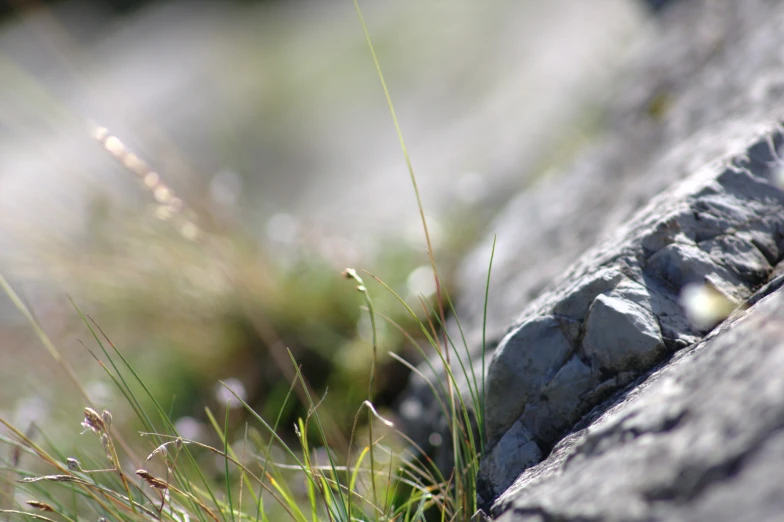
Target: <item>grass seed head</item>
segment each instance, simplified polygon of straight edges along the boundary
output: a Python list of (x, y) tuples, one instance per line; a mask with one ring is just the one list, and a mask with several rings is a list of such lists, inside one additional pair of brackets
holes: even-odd
[(108, 459), (112, 461), (112, 452), (110, 443), (110, 439), (107, 433), (102, 433), (100, 439), (105, 452)]
[(139, 469), (134, 473), (141, 478), (150, 486), (156, 489), (164, 490), (168, 489), (168, 483), (161, 479), (153, 476), (148, 471), (143, 469)]
[(81, 424), (85, 429), (85, 431), (91, 430), (92, 431), (99, 434), (106, 432), (106, 426), (103, 420), (93, 408), (86, 407), (84, 411), (85, 416), (84, 420)]
[(56, 510), (52, 506), (44, 502), (36, 500), (30, 500), (25, 503), (34, 508), (41, 510), (42, 511), (53, 512)]
[(110, 428), (112, 423), (112, 417), (111, 413), (107, 410), (103, 410), (101, 414), (101, 418), (104, 423), (106, 429)]
[(80, 471), (82, 470), (80, 462), (77, 459), (68, 457), (66, 460), (66, 464), (69, 470), (74, 471)]
[(150, 461), (155, 455), (160, 454), (164, 458), (165, 458), (168, 452), (166, 446), (169, 443), (164, 443), (157, 447), (154, 451), (149, 454), (145, 461), (146, 462)]

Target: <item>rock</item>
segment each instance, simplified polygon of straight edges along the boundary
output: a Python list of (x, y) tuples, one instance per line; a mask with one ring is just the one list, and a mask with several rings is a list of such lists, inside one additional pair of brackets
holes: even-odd
[[(583, 407), (583, 396), (596, 386), (595, 376), (590, 366), (582, 361), (578, 355), (574, 355), (541, 390), (541, 401), (526, 408), (522, 417), (523, 425), (530, 429), (536, 440), (541, 441), (546, 448), (552, 445), (560, 435), (562, 431), (570, 426), (570, 420), (578, 416)], [(564, 421), (559, 424), (558, 419)]]
[[(658, 38), (645, 49), (608, 109), (609, 130), (564, 170), (513, 199), (490, 227), (490, 238), (466, 259), (459, 273), (462, 287), (457, 311), (474, 355), (474, 368), (481, 368), (480, 345), (484, 289), (490, 240), (497, 232), (499, 239), (488, 308), (488, 346), (496, 352), (487, 358), (487, 460), (498, 454), (497, 444), (511, 430), (537, 446), (544, 456), (570, 437), (569, 433), (584, 415), (673, 355), (703, 339), (709, 330), (691, 323), (678, 302), (681, 290), (692, 283), (707, 285), (734, 303), (753, 303), (752, 294), (765, 284), (776, 287), (776, 267), (784, 254), (784, 196), (779, 188), (784, 134), (781, 121), (784, 92), (780, 50), (784, 44), (784, 12), (766, 1), (697, 0), (674, 3), (661, 13)], [(512, 455), (481, 466), (480, 484), (484, 501), (495, 499), (524, 470), (511, 465), (528, 457)], [(432, 413), (430, 393), (414, 376), (408, 396), (417, 398), (424, 413), (408, 422), (429, 433), (441, 423)], [(553, 361), (547, 348), (555, 338), (572, 349), (558, 352), (559, 367), (524, 363), (531, 360)], [(527, 329), (548, 320), (547, 341), (542, 343)]]
[(595, 273), (581, 279), (574, 284), (574, 288), (569, 290), (567, 295), (554, 307), (554, 313), (566, 316), (578, 320), (585, 316), (596, 295), (603, 292), (611, 290), (624, 278), (620, 270), (616, 268), (602, 268)]
[[(573, 349), (572, 345), (557, 319), (551, 316), (545, 316), (536, 318), (524, 324), (510, 335), (502, 344), (512, 347), (505, 352), (500, 352), (495, 361), (495, 379), (488, 382), (487, 397), (507, 397), (509, 402), (492, 401), (488, 404), (487, 419), (488, 432), (492, 433), (511, 425), (527, 403), (538, 393), (566, 362)], [(531, 375), (530, 379), (520, 378)]]
[(721, 283), (732, 295), (743, 291), (737, 288), (742, 283), (725, 268), (721, 267), (712, 259), (710, 255), (694, 244), (685, 243), (681, 244), (675, 243), (665, 247), (649, 258), (646, 267), (648, 272), (673, 287), (680, 289), (690, 284), (703, 282), (710, 278), (714, 279), (714, 284)]
[(544, 456), (538, 444), (534, 441), (534, 437), (524, 426), (522, 422), (518, 421), (505, 433), (494, 447), (484, 458), (481, 463), (482, 473), (487, 476), (497, 476), (505, 474), (510, 467), (516, 469), (525, 469), (539, 462)]
[[(780, 50), (784, 44), (780, 27), (784, 20), (784, 12), (764, 0), (693, 0), (689, 2), (673, 2), (663, 11), (653, 39), (635, 56), (607, 108), (608, 129), (570, 163), (514, 197), (488, 227), (488, 237), (463, 261), (456, 279), (460, 283), (457, 311), (468, 337), (477, 340), (476, 332), (481, 330), (488, 260), (494, 235), (498, 238), (488, 309), (488, 338), (496, 343), (507, 334), (511, 323), (531, 301), (552, 285), (580, 255), (600, 241), (606, 240), (652, 197), (711, 162), (731, 157), (738, 168), (776, 175), (767, 166), (781, 155), (782, 133), (771, 132), (784, 103), (784, 77), (781, 73)], [(709, 198), (704, 200), (705, 209), (695, 208), (699, 218), (697, 230), (703, 231), (697, 242), (711, 239), (710, 215), (725, 219)], [(664, 97), (666, 109), (652, 115), (651, 104)], [(646, 240), (672, 243), (673, 236), (661, 233)], [(644, 245), (656, 252), (666, 245)], [(473, 342), (471, 347), (477, 354), (479, 343)], [(528, 167), (520, 166), (522, 178)]]
[(618, 372), (650, 367), (664, 355), (665, 348), (661, 333), (653, 313), (639, 305), (621, 297), (600, 294), (595, 299), (585, 323), (585, 336), (583, 340), (583, 353), (590, 358), (594, 367), (601, 371)]
[[(751, 240), (752, 234), (780, 249), (784, 227), (784, 192), (768, 182), (767, 170), (738, 172), (724, 162), (713, 163), (655, 198), (611, 237), (585, 253), (566, 273), (565, 277), (526, 308), (523, 322), (502, 340), (487, 369), (486, 428), (491, 465), (481, 467), (480, 476), (484, 494), (493, 497), (503, 492), (523, 470), (517, 466), (527, 456), (517, 456), (513, 447), (504, 448), (505, 462), (493, 457), (497, 440), (503, 440), (508, 430), (519, 423), (544, 455), (585, 414), (612, 393), (703, 334), (685, 319), (685, 312), (676, 304), (680, 292), (689, 284), (708, 284), (739, 303), (751, 296), (773, 271), (768, 261)], [(568, 362), (577, 366), (577, 361), (565, 357), (575, 355), (586, 368), (576, 373), (573, 393), (547, 394), (547, 384)], [(579, 322), (581, 335), (570, 344), (555, 320), (555, 310), (571, 310), (571, 320)], [(588, 308), (572, 305), (592, 301)]]
[(784, 341), (784, 291), (779, 290), (733, 318), (703, 342), (679, 352), (671, 362), (582, 422), (585, 427), (563, 440), (543, 462), (526, 470), (493, 506), (492, 513), (500, 522), (601, 520), (605, 522), (647, 520), (708, 520), (720, 522), (780, 520), (784, 509), (782, 492), (784, 452)]

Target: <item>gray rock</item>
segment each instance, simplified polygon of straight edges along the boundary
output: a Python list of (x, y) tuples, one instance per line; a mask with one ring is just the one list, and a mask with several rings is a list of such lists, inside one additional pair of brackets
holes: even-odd
[(780, 378), (784, 369), (784, 293), (779, 290), (734, 318), (701, 343), (682, 351), (668, 364), (631, 391), (621, 395), (606, 411), (593, 414), (585, 420), (586, 427), (564, 439), (543, 462), (525, 471), (495, 503), (491, 513), (501, 521), (579, 520), (626, 521), (647, 520), (780, 521), (784, 508), (781, 485), (784, 481), (784, 379)]
[(551, 381), (547, 383), (541, 391), (541, 401), (535, 402), (526, 407), (521, 419), (523, 424), (536, 439), (543, 442), (547, 446), (552, 445), (562, 433), (566, 429), (572, 426), (575, 420), (579, 418), (584, 407), (583, 396), (598, 385), (596, 376), (589, 365), (582, 361), (579, 356), (575, 355), (562, 367)]
[(665, 353), (665, 348), (659, 327), (651, 311), (627, 299), (599, 294), (594, 301), (586, 321), (586, 331), (582, 346), (584, 354), (592, 359), (593, 365), (600, 370), (614, 373), (652, 367)]
[[(774, 269), (784, 256), (784, 195), (780, 188), (784, 126), (781, 122), (784, 93), (780, 50), (784, 45), (784, 11), (765, 1), (695, 0), (675, 4), (663, 14), (659, 42), (651, 45), (610, 106), (609, 119), (613, 127), (572, 165), (511, 201), (490, 228), (501, 238), (493, 271), (488, 318), (489, 346), (496, 348), (487, 365), (487, 446), (479, 477), (481, 501), (494, 499), (524, 470), (516, 465), (527, 460), (531, 442), (545, 455), (574, 438), (568, 434), (585, 414), (674, 354), (701, 341), (709, 330), (691, 324), (678, 301), (684, 287), (694, 282), (714, 288), (736, 303), (754, 303), (753, 293), (764, 285), (771, 290), (782, 284)], [(476, 338), (480, 330), (489, 240), (468, 257), (459, 273), (463, 288), (457, 312), (474, 350), (474, 368), (480, 367)], [(427, 405), (427, 391), (413, 379), (410, 393)], [(513, 430), (516, 445), (507, 445), (506, 461), (497, 445)], [(532, 326), (547, 320), (546, 340), (540, 343)], [(651, 115), (652, 100), (663, 96), (667, 110)], [(554, 338), (564, 347), (555, 360), (550, 355)], [(647, 504), (628, 502), (631, 516)], [(418, 425), (438, 422), (409, 419)]]
[[(784, 104), (784, 92), (780, 50), (784, 44), (784, 11), (767, 0), (693, 0), (675, 3), (662, 15), (653, 40), (634, 57), (605, 111), (609, 128), (571, 162), (551, 173), (535, 185), (515, 196), (488, 227), (488, 237), (462, 262), (457, 279), (461, 296), (457, 312), (470, 339), (474, 332), (481, 330), (486, 272), (493, 235), (498, 237), (488, 311), (489, 339), (501, 340), (511, 323), (529, 303), (549, 287), (587, 249), (610, 236), (655, 195), (710, 162), (726, 157), (735, 158), (736, 167), (774, 175), (768, 164), (779, 160), (782, 135), (770, 131)], [(521, 178), (533, 167), (519, 166)], [(650, 241), (671, 239), (657, 234)], [(650, 245), (652, 251), (658, 251), (662, 245)], [(708, 231), (707, 223), (698, 228)]]
[(536, 318), (524, 324), (503, 341), (510, 349), (493, 359), (490, 371), (495, 378), (488, 382), (486, 420), (488, 431), (497, 433), (511, 425), (533, 395), (540, 391), (565, 363), (573, 350), (572, 345), (564, 331), (559, 320), (551, 316)]
[[(723, 167), (727, 162), (716, 162), (658, 196), (618, 230), (616, 235), (586, 252), (551, 290), (541, 295), (522, 313), (523, 323), (509, 333), (499, 345), (488, 368), (486, 433), (491, 454), (495, 443), (519, 420), (544, 454), (578, 419), (610, 394), (647, 371), (674, 351), (698, 340), (703, 332), (689, 323), (677, 302), (680, 291), (688, 284), (708, 284), (738, 303), (750, 297), (756, 288), (765, 282), (773, 269), (765, 256), (749, 239), (755, 234), (760, 242), (777, 243), (784, 221), (784, 192), (768, 182), (769, 176)], [(521, 459), (509, 452), (506, 467), (495, 460), (492, 466), (482, 468), (480, 475), (484, 498), (498, 496), (523, 470), (512, 466)], [(575, 354), (588, 369), (577, 375), (573, 393), (545, 394), (549, 382), (567, 362), (567, 355)], [(554, 317), (555, 310), (567, 310), (582, 327), (572, 349)], [(661, 246), (658, 251), (651, 251), (652, 244)], [(584, 304), (592, 300), (583, 317)]]
[(554, 312), (557, 314), (580, 320), (585, 316), (596, 295), (612, 289), (624, 278), (621, 271), (616, 268), (602, 268), (595, 273), (587, 276), (578, 281), (576, 281), (573, 288), (568, 290), (568, 294), (554, 307)]
[(489, 453), (483, 459), (481, 463), (481, 473), (490, 476), (496, 476), (505, 473), (510, 466), (520, 469), (525, 469), (541, 461), (544, 455), (531, 434), (524, 426), (522, 422), (518, 421), (508, 430)]
[(673, 243), (660, 250), (648, 259), (646, 269), (648, 273), (658, 278), (676, 290), (680, 290), (688, 284), (701, 283), (710, 278), (716, 282), (720, 281), (731, 296), (743, 290), (736, 287), (742, 286), (741, 282), (730, 272), (717, 264), (709, 254), (694, 244), (682, 243)]

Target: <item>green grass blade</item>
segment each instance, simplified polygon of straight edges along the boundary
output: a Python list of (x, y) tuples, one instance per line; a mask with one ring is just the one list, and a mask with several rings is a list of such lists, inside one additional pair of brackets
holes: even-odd
[[(480, 431), (484, 439), (484, 423), (486, 411), (486, 396), (485, 392), (486, 376), (485, 360), (486, 358), (486, 334), (487, 314), (492, 266), (494, 258), (497, 238), (494, 234), (485, 288), (485, 294), (483, 310), (482, 335), (482, 404)], [(484, 451), (484, 443), (481, 450)]]
[(226, 456), (224, 459), (224, 471), (225, 475), (226, 491), (230, 517), (233, 522), (235, 521), (231, 489), (231, 479), (229, 469), (229, 460), (228, 456), (229, 452), (228, 431), (230, 407), (230, 404), (226, 403), (226, 410), (223, 435), (224, 452)]

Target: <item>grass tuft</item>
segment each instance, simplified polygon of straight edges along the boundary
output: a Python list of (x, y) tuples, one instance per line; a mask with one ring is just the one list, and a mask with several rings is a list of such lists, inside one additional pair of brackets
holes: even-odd
[[(269, 421), (230, 386), (222, 383), (234, 399), (218, 406), (224, 417), (204, 408), (214, 432), (203, 441), (183, 437), (166, 409), (128, 357), (113, 342), (96, 322), (71, 301), (94, 345), (88, 351), (122, 397), (132, 418), (118, 418), (92, 402), (80, 377), (1, 273), (0, 287), (27, 320), (43, 346), (77, 388), (83, 402), (82, 429), (91, 446), (85, 451), (57, 447), (57, 438), (43, 433), (39, 442), (35, 424), (24, 431), (0, 417), (5, 433), (0, 434), (0, 442), (10, 448), (10, 457), (2, 459), (5, 471), (2, 492), (6, 516), (49, 521), (95, 519), (100, 521), (251, 522), (284, 520), (349, 522), (361, 520), (396, 521), (468, 520), (477, 509), (476, 480), (479, 460), (484, 447), (485, 328), (494, 243), (488, 270), (482, 337), (482, 368), (478, 377), (453, 302), (440, 277), (414, 170), (370, 34), (358, 2), (353, 1), (395, 126), (417, 202), (436, 288), (434, 299), (419, 296), (420, 313), (378, 276), (362, 272), (397, 301), (430, 347), (428, 351), (394, 318), (377, 310), (366, 282), (355, 269), (346, 269), (343, 275), (357, 284), (370, 325), (371, 351), (366, 397), (357, 406), (349, 436), (337, 431), (336, 424), (324, 407), (327, 393), (318, 394), (306, 379), (294, 353), (285, 347), (261, 318), (256, 325), (288, 380), (288, 389), (275, 419)], [(426, 381), (448, 424), (453, 469), (441, 470), (426, 452), (378, 409), (377, 393), (380, 345), (378, 318), (398, 330), (424, 360), (433, 379), (394, 352), (391, 357)], [(209, 234), (197, 224), (195, 212), (164, 183), (160, 175), (102, 127), (95, 130), (95, 138), (148, 188), (165, 215), (186, 238), (201, 246), (210, 246)], [(293, 425), (294, 438), (283, 433), (282, 418), (296, 396), (306, 411)], [(244, 411), (248, 422), (236, 427), (236, 410)], [(447, 326), (447, 310), (452, 316), (460, 338)], [(131, 439), (127, 426), (143, 428)], [(430, 354), (441, 365), (437, 371)]]

